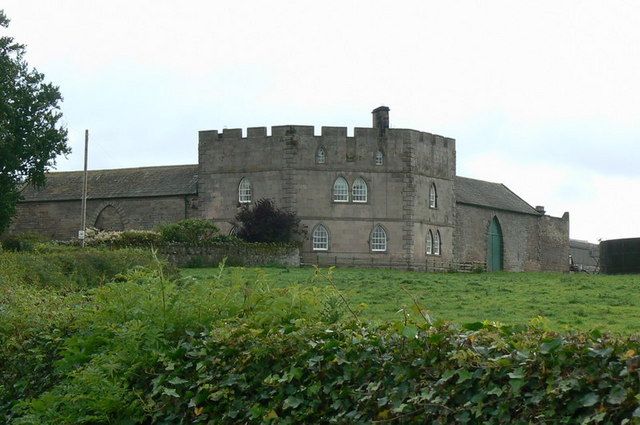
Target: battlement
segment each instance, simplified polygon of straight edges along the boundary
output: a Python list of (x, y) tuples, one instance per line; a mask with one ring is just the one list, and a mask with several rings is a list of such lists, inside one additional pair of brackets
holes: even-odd
[(276, 141), (281, 138), (289, 137), (320, 138), (327, 138), (337, 140), (343, 139), (352, 143), (374, 143), (381, 140), (414, 140), (419, 144), (423, 143), (447, 149), (455, 146), (455, 140), (438, 135), (411, 129), (395, 128), (389, 128), (389, 108), (384, 105), (373, 110), (373, 127), (353, 127), (353, 137), (349, 136), (348, 127), (330, 126), (322, 126), (318, 135), (314, 126), (306, 125), (281, 125), (269, 127), (251, 127), (246, 129), (246, 136), (241, 128), (217, 130), (205, 130), (199, 132), (199, 144), (250, 139), (259, 139)]
[[(295, 135), (299, 136), (318, 137), (342, 137), (346, 138), (348, 133), (348, 127), (321, 126), (320, 135), (316, 136), (315, 130), (315, 126), (303, 125), (279, 125), (270, 127), (270, 135), (267, 127), (251, 127), (247, 128), (246, 135), (243, 135), (243, 130), (238, 128), (230, 129), (223, 129), (222, 132), (215, 130), (205, 130), (199, 131), (199, 139), (200, 143), (208, 143), (223, 140), (250, 139), (291, 136)], [(356, 129), (362, 134), (374, 133), (376, 129), (367, 128), (362, 129)]]
[[(320, 127), (320, 134), (316, 135), (314, 126), (302, 125), (280, 125), (270, 127), (270, 135), (267, 127), (250, 127), (246, 129), (246, 135), (243, 135), (243, 128), (223, 129), (222, 132), (216, 130), (204, 130), (199, 132), (199, 139), (200, 143), (210, 143), (222, 140), (235, 140), (265, 138), (277, 137), (294, 136), (345, 138), (349, 137), (348, 127), (328, 126), (324, 126)], [(448, 144), (454, 142), (454, 139), (438, 135), (411, 129), (403, 129), (391, 128), (387, 130), (387, 137), (404, 137), (412, 134), (417, 136), (419, 141), (436, 145), (447, 147)], [(379, 137), (379, 129), (366, 127), (355, 127), (353, 133), (354, 139), (373, 139)]]

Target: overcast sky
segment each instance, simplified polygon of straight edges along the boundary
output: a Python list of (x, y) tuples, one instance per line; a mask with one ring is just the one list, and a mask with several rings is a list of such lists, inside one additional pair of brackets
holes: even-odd
[(6, 32), (27, 46), (27, 61), (59, 86), (64, 98), (63, 111), (73, 154), (58, 160), (58, 170), (82, 169), (83, 129), (90, 129), (90, 169), (197, 163), (197, 130), (290, 124), (324, 126), (371, 127), (371, 109), (384, 104), (391, 108), (391, 126), (432, 132), (457, 139), (458, 175), (503, 183), (532, 205), (543, 205), (554, 217), (571, 212), (571, 237), (591, 240), (640, 236), (640, 3), (636, 1), (357, 1), (119, 1), (52, 1), (4, 0), (1, 6), (12, 22)]

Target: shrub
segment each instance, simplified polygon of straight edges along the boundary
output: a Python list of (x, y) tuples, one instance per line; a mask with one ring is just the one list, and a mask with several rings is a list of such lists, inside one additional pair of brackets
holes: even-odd
[(126, 231), (106, 231), (89, 233), (85, 243), (90, 246), (107, 246), (113, 248), (119, 248), (142, 247), (146, 248), (159, 246), (163, 243), (161, 235), (158, 232), (145, 230), (128, 230)]
[(223, 266), (208, 280), (174, 280), (167, 277), (162, 267), (136, 269), (118, 276), (118, 281), (95, 288), (84, 294), (63, 297), (41, 290), (0, 294), (0, 326), (0, 372), (0, 417), (17, 424), (93, 423), (289, 423), (572, 423), (637, 423), (640, 417), (640, 341), (635, 337), (625, 339), (593, 331), (589, 333), (561, 334), (550, 332), (539, 319), (524, 327), (508, 327), (486, 321), (457, 326), (446, 323), (413, 322), (409, 319), (377, 325), (341, 318), (347, 305), (333, 286), (296, 285), (274, 289), (259, 271), (250, 278), (239, 270), (224, 274)]
[[(321, 320), (321, 305), (316, 301), (323, 290), (313, 287), (273, 288), (262, 282), (260, 274), (251, 282), (238, 275), (222, 279), (222, 268), (214, 285), (208, 281), (178, 281), (167, 278), (162, 268), (135, 269), (118, 277), (118, 281), (93, 289), (84, 303), (80, 303), (68, 317), (72, 321), (54, 320), (47, 334), (60, 335), (65, 328), (66, 338), (58, 338), (54, 346), (36, 346), (24, 353), (13, 352), (15, 358), (11, 365), (0, 364), (0, 379), (3, 375), (11, 378), (0, 382), (6, 383), (8, 391), (0, 394), (0, 418), (10, 409), (20, 416), (15, 423), (53, 424), (58, 423), (120, 423), (127, 417), (129, 423), (140, 423), (150, 417), (144, 394), (152, 392), (153, 372), (185, 335), (207, 334), (209, 329), (241, 318), (261, 333), (305, 318)], [(24, 379), (40, 384), (27, 388), (15, 384), (18, 374), (5, 369), (18, 367), (20, 355), (28, 358), (26, 364), (43, 374), (47, 380), (21, 369)], [(28, 309), (37, 309), (36, 295), (22, 302)], [(48, 354), (44, 359), (40, 354), (45, 348)], [(49, 304), (56, 313), (61, 309)], [(20, 312), (16, 311), (11, 317), (18, 317)], [(14, 407), (16, 400), (23, 401)], [(171, 418), (166, 423), (176, 423)]]
[[(46, 245), (42, 245), (37, 252), (0, 252), (0, 423), (10, 423), (13, 416), (12, 410), (17, 402), (37, 397), (63, 379), (63, 370), (55, 365), (61, 360), (63, 348), (69, 344), (70, 338), (78, 329), (77, 320), (85, 309), (92, 310), (93, 306), (89, 304), (88, 289), (121, 276), (130, 268), (142, 265), (155, 266), (159, 264), (150, 251), (125, 249), (116, 251)], [(89, 399), (95, 393), (105, 390), (107, 382), (102, 390), (87, 394), (86, 408), (78, 397), (76, 410), (89, 409), (91, 404)], [(54, 423), (45, 418), (30, 421), (25, 416), (24, 423)], [(117, 411), (127, 412), (122, 405), (110, 413), (115, 418)], [(163, 274), (173, 276), (165, 266), (161, 268)], [(96, 397), (96, 404), (112, 402)], [(56, 423), (69, 423), (67, 419)], [(82, 387), (86, 392), (92, 388)], [(91, 416), (84, 411), (85, 418)], [(74, 408), (72, 402), (67, 408)], [(94, 422), (88, 419), (83, 422)], [(74, 423), (81, 419), (75, 418)]]
[(297, 236), (301, 234), (299, 227), (300, 220), (295, 213), (282, 210), (276, 207), (274, 203), (269, 199), (264, 198), (257, 201), (253, 207), (244, 205), (236, 217), (240, 224), (237, 235), (242, 239), (249, 242), (264, 242), (287, 243), (292, 242)]
[(163, 241), (167, 243), (180, 243), (198, 245), (205, 244), (214, 240), (218, 237), (219, 231), (218, 227), (209, 220), (197, 219), (187, 219), (174, 223), (163, 225), (158, 228), (160, 234)]
[(341, 323), (332, 327), (304, 322), (282, 326), (267, 333), (258, 333), (246, 322), (216, 328), (208, 335), (188, 336), (163, 359), (158, 369), (151, 397), (155, 421), (162, 423), (178, 416), (187, 422), (246, 423), (369, 423), (378, 421), (388, 423), (626, 423), (639, 416), (636, 341), (623, 341), (597, 334), (557, 335), (535, 327), (516, 331), (481, 323), (461, 329), (445, 324), (434, 326), (413, 323), (363, 327), (353, 323)]
[(150, 250), (136, 249), (108, 250), (96, 248), (84, 248), (44, 245), (35, 252), (4, 252), (0, 254), (0, 286), (4, 284), (14, 284), (74, 290), (97, 286), (112, 279), (118, 274), (137, 266), (151, 266), (156, 263)]
[(24, 232), (26, 233), (12, 234), (3, 236), (0, 243), (5, 250), (17, 252), (26, 251), (32, 251), (40, 244), (51, 240), (42, 234), (30, 232)]

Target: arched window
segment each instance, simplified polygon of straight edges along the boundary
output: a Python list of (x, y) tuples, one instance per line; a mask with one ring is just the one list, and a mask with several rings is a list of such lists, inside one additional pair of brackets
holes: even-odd
[(347, 181), (342, 177), (338, 177), (335, 181), (333, 187), (333, 202), (348, 202), (349, 198), (349, 187)]
[(329, 247), (329, 235), (327, 230), (321, 223), (314, 228), (312, 235), (312, 251), (327, 251)]
[(384, 161), (384, 153), (383, 155), (382, 151), (378, 150), (375, 155), (375, 164), (376, 166), (380, 166), (383, 165)]
[(366, 182), (362, 178), (358, 177), (355, 180), (352, 186), (352, 202), (358, 202), (362, 203), (367, 202), (367, 198), (368, 192)]
[(427, 231), (426, 240), (426, 254), (428, 255), (432, 255), (433, 253), (433, 242), (434, 244), (433, 238), (433, 234), (430, 229)]
[(437, 192), (435, 184), (436, 183), (432, 183), (429, 193), (429, 207), (432, 208), (437, 208)]
[(373, 230), (371, 236), (370, 246), (372, 251), (376, 251), (378, 252), (387, 250), (387, 236), (386, 232), (380, 225), (376, 225)]
[(326, 161), (326, 153), (323, 147), (319, 147), (316, 152), (316, 156), (315, 158), (316, 164), (324, 164)]
[(250, 203), (252, 199), (252, 189), (250, 181), (246, 178), (243, 178), (240, 182), (238, 190), (239, 199), (239, 203)]
[(436, 255), (441, 255), (441, 239), (439, 230), (437, 230), (434, 235), (433, 246), (433, 254)]

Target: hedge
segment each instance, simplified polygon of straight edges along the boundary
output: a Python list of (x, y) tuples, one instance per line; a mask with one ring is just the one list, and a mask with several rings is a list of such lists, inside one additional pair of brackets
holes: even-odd
[(240, 321), (216, 329), (205, 337), (187, 337), (171, 351), (156, 370), (152, 387), (145, 390), (153, 403), (153, 420), (164, 424), (176, 420), (192, 423), (440, 423), (624, 423), (640, 417), (637, 340), (623, 341), (597, 334), (558, 335), (533, 328), (513, 333), (487, 324), (476, 330), (460, 330), (448, 325), (432, 327), (414, 325), (392, 324), (381, 327), (359, 326), (354, 323), (332, 327), (303, 323), (280, 327), (269, 332), (258, 332)]
[(109, 281), (119, 273), (125, 272), (135, 266), (144, 266), (151, 267), (155, 265), (156, 261), (150, 249), (133, 249), (111, 250), (95, 248), (81, 248), (41, 244), (35, 251), (22, 252), (0, 251), (0, 285), (8, 283), (15, 284), (23, 284), (39, 287), (53, 287), (71, 289), (94, 287)]
[[(14, 391), (13, 398), (5, 397), (0, 412), (16, 424), (79, 423), (278, 423), (490, 423), (499, 424), (552, 423), (638, 423), (640, 390), (640, 343), (637, 338), (622, 338), (598, 332), (563, 334), (548, 331), (541, 320), (520, 329), (487, 322), (458, 326), (446, 323), (428, 324), (429, 318), (382, 324), (361, 323), (333, 287), (299, 286), (272, 288), (257, 277), (255, 282), (225, 278), (221, 268), (216, 281), (172, 281), (160, 270), (138, 270), (120, 277), (119, 281), (92, 289), (83, 302), (46, 299), (54, 318), (48, 328), (43, 322), (32, 328), (27, 351), (20, 351), (29, 367), (23, 377), (41, 385), (18, 386), (21, 392), (15, 394), (14, 381), (3, 379), (4, 392)], [(12, 349), (5, 339), (4, 351)]]

